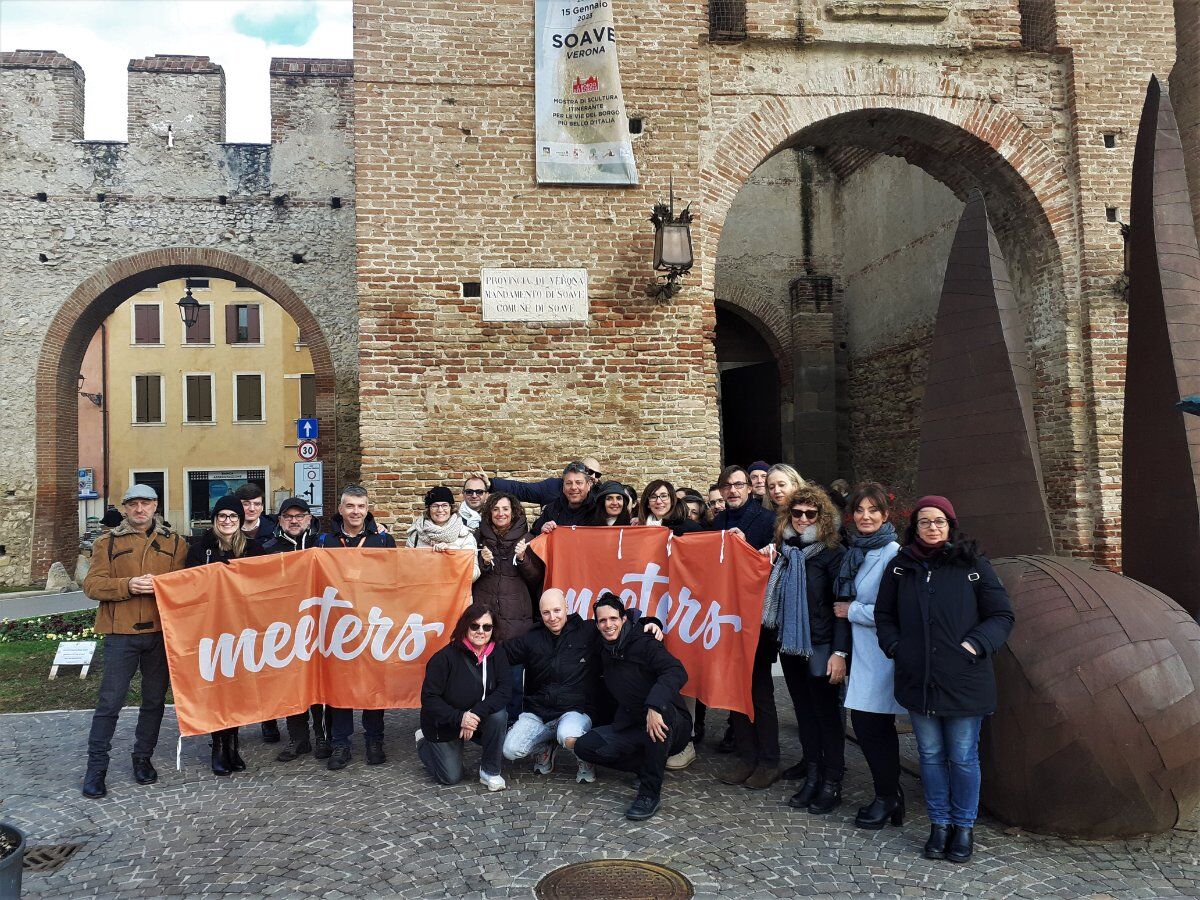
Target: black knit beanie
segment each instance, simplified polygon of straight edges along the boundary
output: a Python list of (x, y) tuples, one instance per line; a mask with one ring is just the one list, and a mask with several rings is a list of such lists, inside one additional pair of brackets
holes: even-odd
[(211, 517), (214, 522), (218, 513), (224, 511), (231, 511), (236, 512), (239, 520), (239, 527), (245, 524), (245, 516), (242, 501), (232, 494), (227, 494), (221, 498), (213, 505)]
[(447, 487), (439, 485), (429, 490), (424, 498), (424, 504), (427, 509), (435, 503), (444, 502), (454, 506), (454, 496), (451, 490)]

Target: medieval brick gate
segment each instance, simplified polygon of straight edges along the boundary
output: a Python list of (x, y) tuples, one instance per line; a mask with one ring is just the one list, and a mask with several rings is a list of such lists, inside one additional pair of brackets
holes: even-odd
[(107, 315), (138, 290), (167, 279), (194, 275), (241, 279), (278, 303), (295, 321), (312, 354), (328, 491), (358, 475), (357, 311), (353, 283), (354, 251), (351, 67), (347, 60), (274, 60), (271, 72), (272, 144), (224, 144), (224, 72), (203, 57), (151, 57), (130, 62), (129, 141), (83, 141), (83, 72), (70, 60), (54, 52), (19, 51), (0, 55), (0, 190), (6, 210), (0, 221), (0, 409), (7, 434), (20, 436), (0, 446), (0, 584), (21, 585), (42, 578), (52, 562), (62, 560), (71, 570), (78, 550), (77, 499), (77, 375), (89, 340)]

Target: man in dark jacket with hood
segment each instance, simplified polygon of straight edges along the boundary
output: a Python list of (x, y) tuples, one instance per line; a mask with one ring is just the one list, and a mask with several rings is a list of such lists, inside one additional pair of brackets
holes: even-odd
[[(286, 717), (289, 743), (276, 757), (277, 761), (290, 762), (311, 751), (316, 759), (328, 759), (331, 755), (330, 735), (328, 729), (328, 708), (321, 704), (313, 704), (311, 710)], [(263, 554), (276, 554), (308, 549), (316, 545), (316, 537), (311, 530), (312, 518), (310, 506), (304, 498), (290, 497), (283, 501), (278, 510), (278, 524), (274, 535), (262, 544)], [(311, 712), (313, 726), (313, 744), (309, 737), (309, 716)]]
[(489, 492), (510, 492), (522, 501), (541, 505), (543, 510), (530, 531), (535, 536), (559, 526), (586, 525), (591, 523), (595, 501), (592, 490), (601, 476), (596, 461), (590, 458), (580, 461), (573, 461), (565, 467), (561, 478), (553, 478), (531, 483), (499, 478), (491, 479)]
[(638, 774), (638, 794), (626, 813), (628, 819), (638, 821), (652, 817), (660, 808), (662, 785), (668, 757), (681, 751), (691, 739), (692, 722), (679, 692), (689, 678), (684, 667), (660, 642), (630, 621), (619, 597), (604, 591), (594, 605), (593, 612), (602, 641), (600, 655), (605, 686), (618, 703), (613, 724), (592, 729), (577, 740), (574, 749), (579, 759)]
[[(362, 486), (352, 485), (343, 489), (336, 514), (331, 518), (330, 529), (318, 536), (316, 547), (329, 549), (346, 548), (396, 548), (396, 541), (386, 530), (378, 527), (369, 511), (369, 495)], [(328, 770), (336, 771), (345, 767), (351, 760), (350, 738), (353, 732), (353, 710), (330, 708), (332, 754), (327, 763)], [(362, 724), (365, 735), (366, 759), (369, 766), (386, 762), (383, 746), (384, 728), (384, 710), (377, 709), (362, 711)]]

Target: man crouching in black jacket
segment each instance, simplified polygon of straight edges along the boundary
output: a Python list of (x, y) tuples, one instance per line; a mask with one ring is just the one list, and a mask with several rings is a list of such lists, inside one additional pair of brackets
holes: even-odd
[(681, 751), (691, 738), (692, 723), (679, 692), (688, 679), (684, 666), (653, 637), (631, 623), (619, 597), (604, 591), (593, 605), (593, 614), (603, 641), (600, 656), (605, 685), (616, 701), (617, 710), (612, 724), (592, 729), (578, 739), (573, 750), (579, 759), (638, 774), (638, 793), (625, 815), (630, 820), (646, 820), (658, 812), (667, 758)]

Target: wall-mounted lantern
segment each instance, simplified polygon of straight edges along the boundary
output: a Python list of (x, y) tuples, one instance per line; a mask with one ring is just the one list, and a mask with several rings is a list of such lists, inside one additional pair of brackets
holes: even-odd
[(689, 204), (677, 217), (674, 212), (673, 177), (670, 185), (669, 204), (657, 203), (650, 218), (655, 228), (655, 236), (653, 256), (654, 271), (662, 273), (665, 280), (654, 289), (655, 295), (661, 298), (671, 298), (679, 290), (678, 279), (691, 269), (694, 261), (690, 232), (690, 224), (693, 220)]

